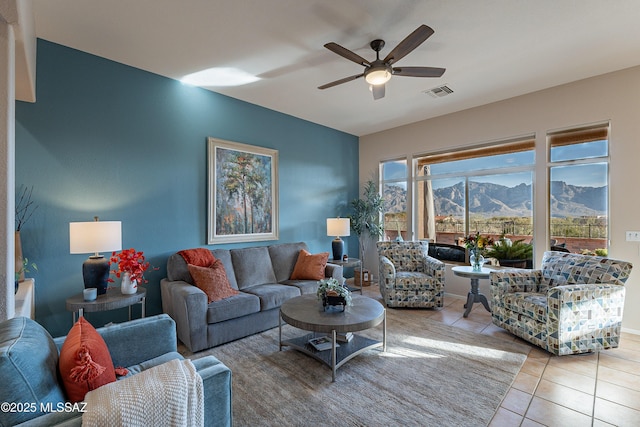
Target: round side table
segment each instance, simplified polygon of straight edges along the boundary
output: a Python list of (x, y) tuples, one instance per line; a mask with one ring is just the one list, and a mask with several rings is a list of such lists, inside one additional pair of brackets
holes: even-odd
[(486, 310), (491, 312), (487, 299), (483, 294), (479, 293), (479, 279), (489, 279), (491, 270), (483, 267), (480, 271), (473, 270), (472, 266), (456, 266), (451, 269), (455, 275), (462, 277), (470, 278), (471, 282), (471, 289), (468, 294), (467, 303), (463, 306), (466, 308), (463, 317), (468, 317), (474, 303), (478, 302), (482, 303)]

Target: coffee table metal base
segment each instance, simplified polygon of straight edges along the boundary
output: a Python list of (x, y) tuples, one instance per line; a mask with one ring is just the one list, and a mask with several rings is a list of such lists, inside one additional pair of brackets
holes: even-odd
[[(302, 295), (285, 301), (280, 308), (279, 327), (279, 348), (281, 352), (284, 347), (290, 347), (314, 358), (330, 367), (332, 371), (332, 381), (336, 381), (336, 370), (348, 361), (367, 350), (374, 348), (382, 347), (382, 351), (386, 351), (386, 310), (379, 302), (373, 299), (359, 295), (352, 295), (353, 305), (340, 312), (326, 312), (315, 295)], [(309, 340), (319, 335), (329, 335), (332, 341), (331, 349), (319, 351), (309, 344)], [(282, 336), (282, 328), (284, 323), (311, 333), (300, 337), (284, 340)], [(382, 341), (374, 340), (355, 334), (354, 332), (366, 330), (382, 324)], [(341, 342), (336, 346), (336, 334), (347, 332), (353, 332), (353, 338), (348, 342)]]
[[(280, 350), (285, 346), (290, 347), (307, 355), (325, 364), (331, 368), (332, 372), (332, 382), (335, 382), (337, 369), (353, 358), (370, 349), (382, 347), (382, 351), (386, 351), (386, 339), (379, 341), (371, 339), (354, 334), (352, 340), (348, 342), (339, 342), (339, 347), (334, 346), (329, 350), (317, 351), (308, 341), (317, 336), (317, 333), (311, 333), (303, 336), (288, 340), (282, 341), (281, 331), (282, 325), (282, 318), (280, 321)], [(336, 344), (335, 333), (335, 329), (332, 334), (333, 344)]]

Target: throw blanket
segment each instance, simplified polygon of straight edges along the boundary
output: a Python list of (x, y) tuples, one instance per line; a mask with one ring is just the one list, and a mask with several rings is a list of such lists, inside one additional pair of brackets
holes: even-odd
[(182, 250), (178, 252), (183, 258), (187, 264), (195, 265), (202, 267), (209, 267), (215, 262), (215, 258), (211, 252), (211, 251), (205, 248), (196, 248), (192, 249)]
[(89, 392), (85, 395), (86, 411), (82, 417), (82, 426), (204, 426), (203, 382), (190, 360), (180, 360), (176, 359), (116, 382), (110, 383)]

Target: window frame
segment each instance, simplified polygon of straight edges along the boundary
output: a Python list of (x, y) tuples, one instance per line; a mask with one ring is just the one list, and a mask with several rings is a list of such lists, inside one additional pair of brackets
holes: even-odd
[[(546, 133), (546, 142), (547, 162), (546, 166), (547, 182), (547, 221), (548, 227), (547, 232), (549, 236), (553, 237), (552, 232), (552, 205), (551, 201), (552, 191), (552, 184), (551, 173), (553, 168), (560, 167), (575, 166), (606, 163), (606, 173), (605, 177), (606, 183), (606, 225), (605, 248), (608, 252), (611, 244), (610, 207), (611, 198), (610, 183), (611, 149), (611, 122), (609, 120), (590, 124), (573, 126), (560, 129), (551, 130)], [(561, 160), (552, 160), (552, 148), (557, 147), (592, 142), (600, 141), (605, 139), (607, 143), (606, 155), (583, 158), (577, 158)]]
[[(469, 181), (475, 177), (489, 176), (527, 172), (531, 172), (531, 210), (532, 230), (535, 230), (535, 170), (536, 162), (535, 153), (536, 137), (533, 133), (520, 136), (498, 140), (487, 143), (464, 147), (460, 147), (454, 150), (436, 151), (424, 154), (417, 154), (412, 157), (412, 187), (414, 195), (418, 195), (419, 191), (416, 187), (427, 180), (452, 179), (460, 179), (463, 183), (465, 192), (464, 221), (464, 236), (476, 231), (470, 229), (470, 222), (471, 216), (469, 207), (470, 193)], [(463, 173), (459, 172), (426, 176), (418, 174), (419, 168), (427, 164), (442, 163), (475, 158), (488, 157), (501, 154), (515, 153), (529, 151), (533, 154), (533, 160), (531, 164), (508, 167), (491, 168), (468, 171)], [(416, 222), (420, 216), (417, 211), (418, 205), (412, 202), (412, 212)], [(418, 233), (419, 224), (415, 223), (412, 229), (413, 233)]]

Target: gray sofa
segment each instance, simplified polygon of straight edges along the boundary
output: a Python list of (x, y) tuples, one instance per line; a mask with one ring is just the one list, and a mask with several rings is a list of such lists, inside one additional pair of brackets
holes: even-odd
[[(66, 400), (63, 387), (58, 374), (59, 351), (66, 337), (52, 338), (44, 328), (33, 320), (23, 317), (19, 317), (0, 322), (0, 370), (2, 374), (2, 385), (0, 389), (0, 402), (23, 406), (0, 411), (0, 426), (26, 425), (33, 426), (80, 426), (82, 422), (82, 412), (48, 411), (47, 408), (55, 408)], [(96, 328), (106, 343), (115, 366), (127, 367), (132, 375), (174, 359), (183, 359), (178, 352), (174, 321), (165, 314), (104, 327)], [(203, 380), (204, 392), (204, 421), (207, 426), (232, 426), (231, 389), (231, 371), (213, 356), (207, 356), (192, 361)]]
[[(280, 305), (286, 300), (299, 295), (315, 293), (317, 288), (317, 280), (289, 280), (301, 249), (309, 250), (304, 242), (234, 249), (216, 249), (211, 251), (216, 258), (222, 261), (231, 286), (240, 291), (238, 295), (208, 304), (207, 295), (194, 285), (186, 263), (181, 255), (177, 253), (170, 256), (167, 263), (167, 278), (161, 280), (161, 294), (163, 311), (168, 314), (176, 321), (178, 338), (193, 352), (199, 351), (254, 334), (278, 326)], [(325, 272), (325, 277), (334, 277), (340, 281), (344, 281), (341, 266), (328, 263)]]

